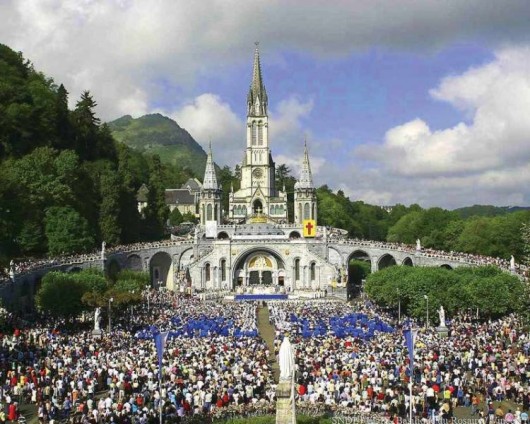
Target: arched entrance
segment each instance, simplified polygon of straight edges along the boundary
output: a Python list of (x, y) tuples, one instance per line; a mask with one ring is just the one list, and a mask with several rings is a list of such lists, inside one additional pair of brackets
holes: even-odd
[(411, 267), (413, 266), (413, 262), (411, 258), (409, 257), (407, 257), (403, 260), (402, 265), (407, 266), (411, 266)]
[(150, 259), (149, 265), (151, 284), (153, 288), (165, 287), (173, 289), (173, 266), (172, 262), (171, 257), (168, 253), (164, 252), (158, 252)]
[(347, 263), (348, 264), (347, 287), (347, 295), (348, 299), (356, 297), (361, 294), (363, 282), (366, 279), (367, 275), (371, 273), (371, 260), (369, 254), (361, 250), (356, 250), (349, 255)]
[(249, 289), (274, 292), (278, 291), (286, 285), (286, 275), (284, 261), (277, 253), (267, 249), (260, 249), (247, 252), (242, 255), (236, 260), (233, 273), (233, 288), (237, 290), (245, 290)]
[(395, 266), (397, 264), (395, 259), (392, 255), (388, 254), (385, 254), (379, 259), (378, 264), (378, 270), (382, 270), (383, 269), (391, 266)]
[(132, 254), (127, 257), (126, 265), (127, 269), (129, 269), (135, 271), (142, 271), (143, 269), (142, 265), (142, 261), (139, 255), (135, 254)]
[(256, 199), (253, 203), (253, 213), (255, 214), (259, 213), (263, 213), (263, 205), (260, 199)]

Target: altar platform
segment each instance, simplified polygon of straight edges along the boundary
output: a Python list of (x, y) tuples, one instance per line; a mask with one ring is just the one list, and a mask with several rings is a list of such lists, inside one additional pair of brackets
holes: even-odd
[(262, 301), (283, 300), (288, 300), (289, 296), (286, 294), (273, 294), (262, 293), (258, 294), (237, 294), (233, 297), (235, 301)]

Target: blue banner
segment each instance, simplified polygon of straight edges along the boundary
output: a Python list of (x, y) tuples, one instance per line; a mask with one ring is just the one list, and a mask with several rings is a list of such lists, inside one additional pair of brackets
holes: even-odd
[(411, 380), (413, 376), (414, 362), (414, 348), (416, 336), (417, 331), (416, 331), (409, 329), (404, 331), (405, 341), (408, 352), (409, 358), (410, 376)]
[(154, 338), (155, 346), (157, 351), (159, 370), (159, 379), (163, 378), (162, 377), (162, 363), (165, 346), (169, 333), (170, 332), (159, 332), (154, 334)]

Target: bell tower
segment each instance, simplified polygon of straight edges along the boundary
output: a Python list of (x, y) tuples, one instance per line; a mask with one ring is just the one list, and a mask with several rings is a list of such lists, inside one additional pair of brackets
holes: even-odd
[(294, 203), (295, 224), (302, 224), (305, 219), (317, 220), (317, 202), (316, 191), (313, 185), (309, 156), (307, 146), (305, 142), (304, 149), (304, 154), (300, 178), (295, 184)]
[(205, 224), (208, 222), (214, 221), (220, 224), (221, 222), (221, 191), (219, 188), (216, 176), (215, 168), (210, 142), (202, 188), (200, 194), (200, 216), (201, 224)]

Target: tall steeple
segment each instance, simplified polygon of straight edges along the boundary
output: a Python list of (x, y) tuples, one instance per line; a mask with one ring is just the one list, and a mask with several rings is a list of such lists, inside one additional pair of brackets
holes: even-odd
[(307, 142), (304, 142), (304, 157), (303, 159), (301, 173), (298, 186), (300, 188), (313, 188), (313, 184), (310, 163), (307, 146)]
[(317, 220), (317, 200), (316, 191), (313, 185), (309, 156), (306, 142), (304, 142), (304, 155), (300, 177), (294, 186), (294, 201), (295, 223), (303, 224), (304, 220)]
[(254, 57), (253, 76), (249, 91), (247, 98), (247, 109), (248, 116), (267, 116), (267, 110), (268, 100), (266, 90), (262, 79), (259, 52), (259, 43), (257, 42), (254, 44), (256, 45)]
[(211, 146), (211, 142), (210, 141), (205, 170), (205, 173), (203, 183), (203, 189), (218, 190), (218, 184), (216, 176), (215, 167), (213, 161)]

